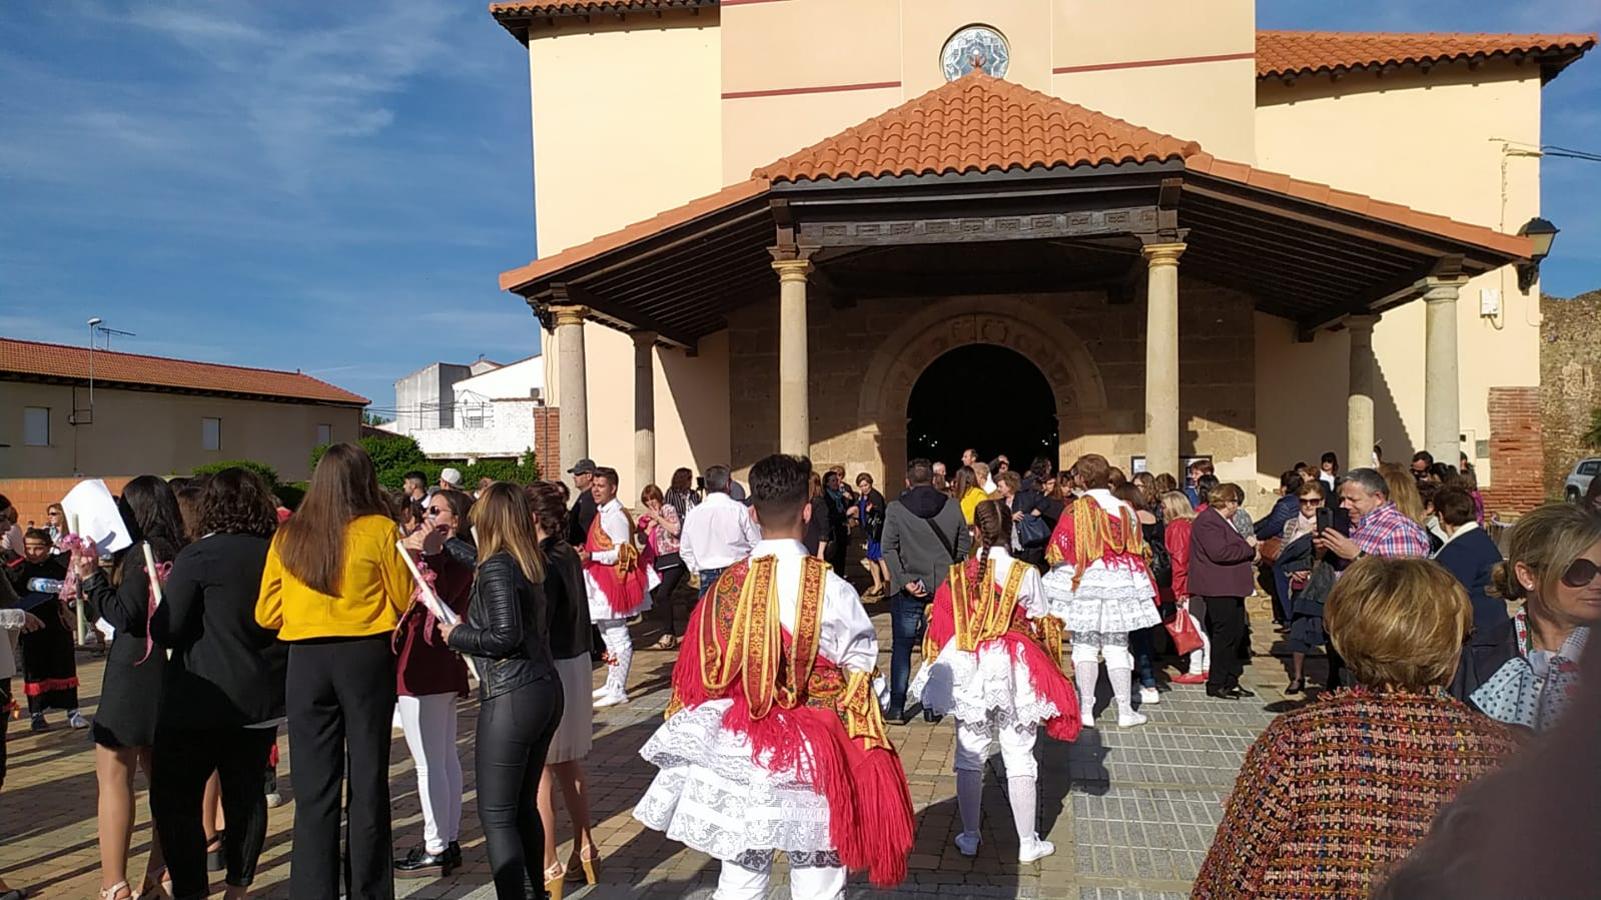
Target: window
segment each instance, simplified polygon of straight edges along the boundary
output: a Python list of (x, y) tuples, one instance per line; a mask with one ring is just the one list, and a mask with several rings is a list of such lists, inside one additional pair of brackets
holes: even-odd
[(316, 427), (316, 446), (322, 446), (332, 444), (332, 429), (330, 424), (318, 424)]
[(220, 450), (221, 418), (204, 417), (202, 421), (202, 449), (210, 451)]
[(24, 446), (48, 447), (50, 443), (49, 438), (49, 408), (41, 407), (24, 407)]
[(1578, 468), (1577, 474), (1582, 475), (1592, 475), (1601, 474), (1601, 461), (1588, 461), (1580, 464)]

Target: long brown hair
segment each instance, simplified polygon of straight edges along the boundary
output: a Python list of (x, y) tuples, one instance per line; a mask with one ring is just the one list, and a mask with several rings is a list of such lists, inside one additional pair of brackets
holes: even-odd
[(523, 488), (507, 482), (496, 482), (486, 489), (470, 510), (470, 518), (478, 539), (478, 559), (480, 563), (501, 552), (510, 554), (530, 581), (537, 584), (544, 580), (544, 565), (533, 523), (533, 515)]
[(389, 517), (392, 512), (378, 484), (372, 460), (361, 447), (347, 443), (336, 443), (329, 447), (315, 469), (307, 493), (295, 513), (279, 528), (276, 540), (278, 552), (286, 569), (304, 584), (323, 594), (336, 595), (340, 593), (346, 528), (354, 519), (370, 515)]
[(989, 559), (991, 548), (995, 546), (1009, 547), (1012, 529), (1011, 513), (1002, 500), (987, 499), (976, 505), (973, 518), (973, 528), (976, 533), (973, 545), (978, 560), (977, 579), (974, 585), (982, 596), (984, 592), (993, 590), (993, 581), (987, 578), (985, 572)]

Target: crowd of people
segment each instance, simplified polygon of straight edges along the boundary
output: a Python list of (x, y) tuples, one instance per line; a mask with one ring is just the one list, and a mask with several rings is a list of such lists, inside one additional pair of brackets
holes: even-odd
[[(238, 467), (201, 479), (134, 478), (115, 502), (127, 546), (106, 556), (69, 534), (59, 507), (5, 559), (0, 629), (17, 633), (28, 713), (37, 731), (53, 709), (95, 741), (102, 900), (209, 896), (209, 872), (224, 871), (225, 897), (247, 897), (276, 801), (277, 729), (287, 727), (294, 809), (291, 897), (393, 897), (395, 872), (450, 872), (463, 864), (458, 704), (476, 682), (476, 806), (497, 897), (561, 896), (567, 884), (600, 880), (584, 767), (597, 711), (628, 703), (635, 626), (648, 617), (676, 658), (667, 717), (640, 752), (658, 771), (633, 811), (640, 823), (720, 861), (718, 898), (764, 897), (777, 849), (787, 854), (793, 897), (839, 897), (851, 869), (884, 886), (902, 880), (916, 829), (906, 779), (887, 725), (953, 720), (960, 854), (978, 853), (985, 761), (1000, 755), (1023, 865), (1055, 852), (1038, 831), (1038, 734), (1068, 742), (1099, 726), (1096, 686), (1107, 681), (1109, 726), (1137, 728), (1171, 684), (1204, 684), (1206, 697), (1237, 703), (1257, 695), (1244, 680), (1253, 633), (1246, 598), (1265, 594), (1287, 656), (1284, 696), (1322, 695), (1280, 715), (1250, 749), (1193, 892), (1199, 897), (1361, 895), (1396, 884), (1460, 883), (1459, 861), (1427, 834), (1461, 789), (1482, 777), (1478, 816), (1499, 779), (1540, 777), (1511, 761), (1566, 740), (1596, 683), (1583, 648), (1601, 613), (1601, 516), (1589, 503), (1541, 506), (1493, 541), (1471, 466), (1414, 460), (1341, 471), (1335, 454), (1284, 471), (1277, 500), (1260, 520), (1245, 511), (1246, 492), (1198, 459), (1183, 474), (1126, 472), (1089, 453), (1061, 473), (1043, 457), (1017, 472), (1008, 460), (908, 461), (904, 489), (888, 501), (871, 476), (777, 454), (751, 466), (748, 491), (725, 466), (675, 471), (666, 488), (647, 484), (630, 512), (613, 469), (579, 459), (564, 482), (482, 483), (470, 494), (451, 469), (433, 486), (418, 472), (389, 493), (360, 447), (337, 443), (321, 458), (297, 510), (284, 509), (257, 475)], [(414, 765), (424, 827), (409, 852), (395, 856), (388, 779), (391, 729), (397, 720)], [(111, 641), (93, 721), (79, 713), (70, 602), (90, 611)], [(137, 891), (127, 873), (137, 771), (151, 779), (152, 851)], [(887, 675), (865, 601), (886, 601), (892, 641)], [(556, 794), (573, 822), (571, 856), (557, 857)], [(0, 687), (19, 667), (10, 637), (0, 640)], [(1308, 686), (1307, 660), (1327, 658), (1323, 691)], [(1568, 841), (1596, 833), (1580, 809)]]

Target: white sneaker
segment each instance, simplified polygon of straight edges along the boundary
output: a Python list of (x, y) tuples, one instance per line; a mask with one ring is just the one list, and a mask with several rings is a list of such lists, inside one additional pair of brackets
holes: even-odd
[(1053, 854), (1055, 850), (1054, 844), (1036, 837), (1020, 846), (1019, 863), (1031, 863)]
[(617, 705), (629, 703), (629, 699), (624, 692), (619, 691), (615, 692), (607, 692), (595, 699), (593, 703), (594, 708), (605, 708)]
[(597, 688), (592, 691), (592, 699), (597, 700), (611, 692), (610, 681)]
[(80, 730), (88, 728), (90, 723), (78, 710), (72, 710), (68, 712), (67, 721), (71, 728)]
[(1081, 706), (1081, 725), (1086, 728), (1095, 727), (1096, 723), (1093, 707), (1085, 707)]
[(1142, 705), (1158, 705), (1161, 701), (1160, 693), (1157, 688), (1151, 687), (1142, 687), (1140, 691), (1140, 698)]
[(980, 841), (980, 835), (963, 832), (957, 834), (954, 840), (955, 845), (961, 854), (968, 857), (976, 856)]
[(1130, 710), (1126, 712), (1120, 710), (1118, 716), (1118, 723), (1119, 727), (1124, 728), (1133, 727), (1146, 724), (1148, 720), (1146, 716), (1136, 711)]

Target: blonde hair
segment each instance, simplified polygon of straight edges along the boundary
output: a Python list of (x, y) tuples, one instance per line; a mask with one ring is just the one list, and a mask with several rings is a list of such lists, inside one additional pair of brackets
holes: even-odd
[(1192, 504), (1184, 493), (1177, 491), (1170, 491), (1160, 495), (1159, 500), (1162, 517), (1165, 522), (1170, 522), (1178, 520), (1192, 520), (1196, 518), (1196, 513)]
[(1566, 503), (1550, 503), (1537, 508), (1521, 517), (1511, 528), (1506, 540), (1506, 560), (1497, 564), (1492, 573), (1491, 594), (1510, 601), (1524, 599), (1531, 593), (1518, 580), (1514, 566), (1520, 562), (1537, 574), (1540, 593), (1550, 596), (1562, 574), (1580, 556), (1601, 539), (1601, 519), (1586, 512), (1582, 506)]
[(1383, 463), (1378, 469), (1387, 486), (1388, 499), (1395, 504), (1398, 510), (1418, 524), (1425, 524), (1427, 519), (1416, 481), (1410, 470), (1396, 463)]
[(529, 580), (537, 584), (544, 579), (544, 563), (534, 528), (534, 518), (525, 493), (520, 487), (507, 482), (496, 482), (486, 489), (472, 507), (469, 516), (478, 544), (478, 559), (480, 563), (501, 552), (511, 555)]
[(1472, 623), (1472, 607), (1463, 585), (1444, 568), (1429, 559), (1365, 557), (1352, 564), (1337, 581), (1325, 604), (1325, 624), (1330, 640), (1363, 686), (1424, 690), (1442, 686), (1452, 679), (1460, 659), (1461, 649)]
[(988, 479), (989, 481), (990, 472), (988, 464), (983, 462), (975, 462), (969, 467), (973, 470), (975, 477), (975, 484), (981, 488)]

